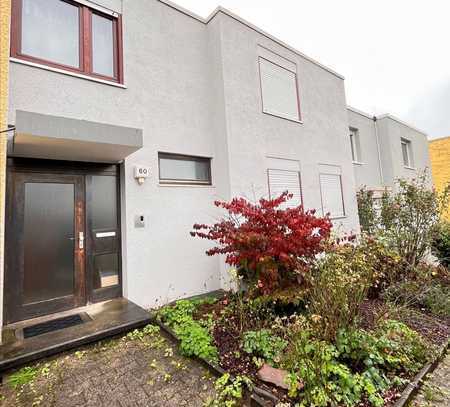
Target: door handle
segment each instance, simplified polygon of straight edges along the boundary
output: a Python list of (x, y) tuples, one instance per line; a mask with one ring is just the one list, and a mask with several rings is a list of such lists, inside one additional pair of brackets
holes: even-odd
[(79, 249), (84, 249), (84, 234), (83, 232), (79, 232), (79, 240), (78, 238), (79, 244)]
[(83, 249), (84, 247), (84, 240), (85, 240), (84, 236), (84, 232), (79, 232), (79, 236), (77, 240), (75, 237), (69, 237), (68, 239), (72, 241), (78, 240), (78, 243), (79, 249)]

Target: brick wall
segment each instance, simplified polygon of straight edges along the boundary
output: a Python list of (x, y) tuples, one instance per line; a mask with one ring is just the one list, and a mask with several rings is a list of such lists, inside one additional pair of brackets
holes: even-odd
[[(11, 8), (11, 4), (10, 0), (1, 0), (0, 3), (0, 131), (5, 129), (7, 125), (8, 93), (9, 52), (10, 14)], [(1, 341), (1, 326), (3, 326), (3, 292), (4, 270), (4, 225), (5, 203), (6, 158), (6, 143), (7, 137), (6, 133), (0, 133), (0, 343)]]
[[(442, 191), (445, 186), (450, 182), (450, 137), (440, 139), (431, 141), (429, 143), (430, 158), (431, 162), (433, 180), (434, 184), (439, 191)], [(450, 207), (449, 207), (446, 214), (446, 219), (450, 221)]]

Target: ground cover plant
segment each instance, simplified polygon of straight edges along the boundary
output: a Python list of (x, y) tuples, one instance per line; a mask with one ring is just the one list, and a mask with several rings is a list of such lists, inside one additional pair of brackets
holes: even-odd
[[(161, 309), (158, 314), (161, 321), (173, 329), (180, 340), (180, 349), (184, 354), (204, 357), (222, 367), (227, 373), (216, 382), (219, 397), (207, 405), (238, 406), (245, 391), (257, 386), (271, 392), (283, 406), (390, 406), (399, 397), (399, 393), (422, 367), (436, 356), (438, 349), (450, 338), (450, 320), (448, 312), (450, 277), (445, 263), (432, 265), (425, 262), (439, 219), (439, 209), (423, 185), (415, 181), (410, 184), (405, 183), (398, 193), (426, 201), (408, 207), (421, 213), (427, 208), (433, 221), (419, 222), (412, 238), (407, 231), (400, 232), (417, 241), (414, 245), (399, 241), (399, 223), (392, 228), (398, 232), (388, 232), (374, 221), (369, 231), (359, 236), (333, 237), (330, 220), (300, 207), (287, 209), (280, 207), (290, 196), (286, 193), (275, 199), (250, 203), (242, 199), (215, 203), (226, 212), (224, 219), (213, 225), (194, 225), (193, 236), (213, 241), (216, 245), (207, 251), (208, 255), (225, 255), (234, 289), (220, 297), (177, 301)], [(400, 198), (385, 196), (385, 218), (390, 204), (396, 207)]]

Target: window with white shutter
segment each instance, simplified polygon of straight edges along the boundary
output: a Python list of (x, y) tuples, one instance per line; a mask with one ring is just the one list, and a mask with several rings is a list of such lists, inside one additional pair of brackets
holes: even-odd
[(295, 72), (274, 63), (260, 56), (259, 60), (262, 98), (263, 112), (292, 120), (299, 121), (300, 119), (299, 104), (297, 84), (297, 77)]
[(277, 169), (268, 169), (268, 175), (269, 195), (271, 199), (279, 197), (283, 192), (287, 191), (294, 196), (280, 207), (282, 208), (288, 208), (296, 207), (302, 204), (302, 193), (301, 188), (300, 173), (296, 171)]
[(336, 218), (345, 216), (342, 187), (341, 175), (335, 174), (320, 174), (320, 183), (322, 202), (322, 207), (323, 215), (329, 213), (331, 218)]

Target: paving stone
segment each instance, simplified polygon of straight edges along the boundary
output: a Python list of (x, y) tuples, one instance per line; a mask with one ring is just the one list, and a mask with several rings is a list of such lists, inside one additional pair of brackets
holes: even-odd
[(450, 407), (450, 353), (448, 353), (432, 374), (427, 375), (424, 382), (421, 387), (421, 389), (411, 404), (412, 407)]
[[(0, 406), (32, 406), (38, 397), (44, 396), (38, 407), (77, 407), (81, 406), (104, 407), (167, 407), (184, 406), (201, 407), (206, 399), (214, 394), (214, 381), (202, 379), (208, 372), (195, 361), (185, 358), (177, 353), (176, 348), (165, 337), (163, 346), (156, 347), (151, 345), (161, 340), (161, 334), (149, 339), (150, 346), (139, 340), (124, 340), (120, 338), (100, 344), (95, 344), (73, 352), (67, 353), (51, 359), (53, 363), (57, 362), (57, 367), (51, 364), (49, 377), (39, 375), (31, 387), (28, 383), (20, 389), (15, 389), (5, 384), (0, 391)], [(40, 370), (47, 361), (42, 361), (35, 366)], [(174, 354), (164, 352), (170, 346)], [(20, 396), (15, 399), (20, 390)], [(156, 367), (151, 366), (156, 362)]]

